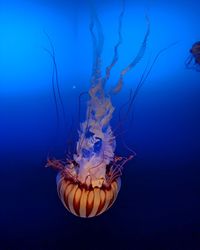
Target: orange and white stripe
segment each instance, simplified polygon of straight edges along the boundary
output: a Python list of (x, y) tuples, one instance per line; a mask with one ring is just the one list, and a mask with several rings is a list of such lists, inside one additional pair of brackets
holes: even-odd
[(58, 194), (65, 208), (73, 214), (80, 217), (93, 217), (99, 215), (104, 212), (109, 208), (110, 208), (116, 199), (121, 186), (121, 182), (120, 178), (118, 178), (112, 182), (109, 188), (103, 186), (100, 188), (97, 187), (93, 188), (87, 188), (86, 186), (75, 183), (70, 180), (65, 178), (58, 174), (57, 181), (57, 188)]

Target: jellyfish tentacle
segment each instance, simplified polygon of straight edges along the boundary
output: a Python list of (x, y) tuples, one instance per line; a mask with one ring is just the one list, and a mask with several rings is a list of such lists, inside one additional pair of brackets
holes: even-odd
[(110, 64), (106, 68), (106, 72), (105, 81), (107, 81), (109, 79), (112, 68), (114, 67), (118, 60), (118, 49), (120, 45), (121, 45), (123, 40), (122, 35), (122, 24), (123, 18), (125, 11), (125, 0), (122, 0), (122, 9), (119, 17), (118, 24), (118, 40), (114, 48), (114, 53), (113, 58)]
[(140, 62), (144, 55), (146, 50), (147, 45), (147, 41), (150, 33), (150, 21), (148, 16), (146, 15), (147, 26), (147, 30), (142, 43), (140, 48), (136, 56), (130, 64), (125, 68), (121, 71), (120, 76), (118, 82), (114, 88), (112, 89), (112, 93), (116, 94), (117, 93), (122, 89), (123, 83), (123, 78), (125, 74), (133, 68)]
[[(111, 183), (116, 179), (119, 178), (122, 174), (123, 168), (125, 164), (129, 161), (134, 158), (135, 154), (134, 152), (134, 154), (127, 157), (120, 157), (120, 159), (116, 159), (115, 157), (112, 165), (107, 175), (106, 176), (106, 181), (108, 186), (112, 184)], [(116, 162), (120, 161), (119, 162), (119, 163)]]
[[(165, 48), (161, 49), (154, 58), (154, 59), (149, 68), (148, 70), (148, 63), (146, 66), (144, 71), (143, 72), (139, 82), (137, 85), (135, 91), (134, 89), (134, 93), (131, 92), (130, 95), (128, 102), (127, 102), (121, 106), (119, 114), (119, 122), (114, 130), (114, 131), (118, 129), (119, 127), (120, 131), (124, 131), (123, 127), (126, 122), (131, 111), (132, 109), (132, 116), (133, 118), (133, 105), (138, 94), (140, 90), (144, 84), (151, 72), (160, 55), (170, 48), (176, 45), (177, 43), (176, 41)], [(126, 149), (134, 154), (136, 153), (125, 143), (124, 137), (121, 136), (122, 143), (123, 145)], [(122, 109), (126, 107), (127, 104), (128, 106), (127, 110), (123, 118), (121, 117), (121, 113)], [(132, 123), (132, 118), (131, 120)]]
[(64, 166), (60, 161), (60, 160), (53, 159), (53, 160), (49, 158), (48, 157), (46, 167), (50, 167), (54, 169), (59, 171), (63, 171), (64, 170)]
[[(90, 31), (92, 38), (93, 42), (94, 56), (93, 65), (93, 69), (91, 81), (91, 86), (89, 92), (90, 98), (88, 102), (87, 107), (86, 120), (80, 125), (79, 138), (77, 144), (77, 148), (75, 156), (74, 154), (74, 159), (80, 167), (78, 179), (82, 182), (90, 182), (93, 187), (101, 187), (102, 182), (105, 178), (106, 165), (112, 160), (114, 156), (115, 142), (115, 138), (110, 127), (109, 123), (112, 117), (112, 114), (114, 110), (110, 98), (106, 96), (104, 91), (103, 84), (103, 80), (101, 76), (100, 66), (101, 62), (101, 56), (103, 45), (104, 39), (102, 31), (101, 24), (97, 16), (95, 11), (93, 10), (92, 14), (92, 18), (90, 26)], [(94, 24), (97, 30), (98, 40), (96, 37), (94, 31)], [(99, 148), (95, 149), (99, 142)]]
[(160, 50), (155, 57), (150, 67), (147, 72), (147, 67), (145, 70), (142, 75), (141, 79), (137, 87), (133, 97), (132, 98), (130, 105), (131, 106), (135, 99), (139, 91), (144, 84), (151, 72), (155, 64), (159, 58), (161, 54), (162, 54), (169, 49), (174, 46), (177, 45), (178, 42), (173, 42), (173, 43), (166, 47)]
[(116, 134), (115, 136), (117, 137), (122, 135), (126, 133), (127, 129), (126, 132), (122, 127), (123, 123), (126, 123), (126, 118), (127, 118), (126, 116), (122, 118), (122, 113), (123, 109), (125, 109), (128, 104), (128, 107), (132, 99), (133, 94), (133, 90), (131, 87), (129, 97), (128, 101), (127, 101), (123, 104), (120, 106), (118, 117), (118, 121), (119, 120), (116, 127), (114, 128), (113, 132), (116, 133), (116, 132), (120, 127), (120, 133)]
[[(128, 102), (127, 102), (122, 106), (121, 106), (119, 114), (119, 123), (120, 131), (123, 131), (124, 129), (124, 124), (126, 119), (125, 118), (124, 123), (121, 115), (121, 113), (123, 108), (124, 108), (128, 105), (130, 105), (130, 103), (134, 95), (133, 90), (131, 89), (129, 98)], [(121, 135), (120, 135), (123, 147), (130, 152), (135, 156), (136, 154), (134, 150), (129, 147), (125, 141), (125, 139), (122, 133)], [(127, 115), (128, 117), (128, 112)]]
[[(59, 117), (59, 107), (57, 97), (55, 83), (55, 68), (53, 64), (53, 69), (52, 74), (51, 81), (53, 93), (53, 95), (56, 111), (57, 127), (59, 127), (60, 120)], [(48, 49), (44, 48), (43, 48), (51, 57), (53, 61), (53, 55)]]
[(114, 132), (119, 128), (120, 130), (120, 134), (119, 132), (116, 136), (115, 134), (116, 138), (119, 136), (120, 136), (122, 143), (122, 144), (124, 147), (125, 148), (133, 154), (135, 154), (135, 153), (130, 147), (129, 148), (125, 142), (123, 135), (128, 131), (127, 129), (125, 130), (123, 126), (126, 121), (125, 119), (123, 122), (122, 115), (122, 110), (126, 108), (127, 104), (128, 106), (132, 98), (133, 94), (133, 90), (131, 88), (128, 101), (126, 102), (122, 105), (121, 106), (119, 112), (119, 121), (116, 127), (115, 126)]
[[(168, 49), (173, 46), (177, 44), (177, 42), (174, 42), (167, 47), (160, 50), (155, 57), (148, 71), (148, 63), (136, 88), (133, 94), (131, 93), (130, 97), (127, 103), (126, 103), (120, 108), (123, 109), (128, 103), (128, 108), (126, 113), (122, 120), (121, 117), (121, 111), (119, 114), (119, 123), (117, 127), (120, 127), (120, 130), (123, 131), (123, 125), (127, 119), (128, 115), (129, 115), (136, 97), (139, 92), (139, 91), (145, 82), (152, 70), (154, 65), (158, 59), (161, 54)], [(123, 137), (121, 137), (123, 146), (129, 151), (135, 154), (135, 153), (126, 143)], [(143, 44), (145, 44), (145, 49), (144, 47), (143, 53), (145, 52), (146, 44), (147, 39), (150, 31), (150, 27), (149, 25), (144, 39)], [(142, 54), (141, 49), (134, 61), (133, 65), (137, 64), (137, 60), (135, 60), (143, 57), (138, 56)], [(118, 87), (118, 91), (120, 90), (122, 86), (121, 85), (123, 80), (121, 76), (121, 82), (119, 86)], [(125, 74), (127, 71), (122, 72)], [(149, 22), (149, 19), (146, 20)], [(150, 23), (148, 24), (150, 25)]]
[(131, 102), (133, 94), (134, 94), (133, 91), (133, 89), (131, 88), (128, 101), (121, 105), (119, 112), (119, 124), (121, 124), (122, 120), (122, 114), (123, 108), (124, 110), (126, 106), (129, 105), (130, 101)]
[[(44, 29), (43, 31), (49, 42), (51, 49), (51, 50), (44, 48), (45, 51), (51, 56), (53, 63), (53, 67), (52, 84), (53, 88), (54, 98), (56, 105), (57, 114), (59, 113), (58, 110), (58, 106), (57, 97), (55, 99), (55, 96), (57, 96), (60, 103), (62, 111), (63, 117), (65, 124), (65, 126), (67, 126), (67, 122), (65, 110), (64, 105), (62, 98), (59, 84), (58, 69), (56, 60), (55, 51), (53, 44), (49, 35)], [(57, 95), (56, 94), (55, 88), (56, 90), (57, 88)]]
[(81, 131), (79, 133), (80, 140), (79, 141), (77, 144), (77, 155), (80, 155), (80, 152), (82, 148), (82, 144), (83, 144), (85, 139), (85, 135), (88, 130), (89, 126), (90, 113), (90, 109), (91, 109), (89, 105), (87, 112), (86, 125), (84, 129), (84, 123), (80, 124), (82, 125), (81, 127)]
[(155, 64), (159, 58), (162, 53), (164, 53), (164, 52), (177, 44), (177, 41), (162, 49), (158, 52), (154, 58), (154, 59), (149, 68), (148, 70), (148, 64), (146, 67), (142, 75), (138, 84), (137, 85), (133, 95), (132, 96), (130, 101), (129, 104), (127, 111), (123, 120), (126, 120), (136, 98), (140, 90), (149, 76)]
[(54, 100), (56, 111), (56, 117), (57, 123), (57, 127), (59, 127), (59, 111), (57, 99), (55, 87), (55, 80), (54, 82), (55, 76), (55, 70), (53, 66), (52, 79), (51, 81), (52, 83), (53, 94)]
[(74, 118), (72, 114), (71, 119), (71, 123), (69, 128), (69, 132), (68, 134), (69, 136), (67, 140), (67, 158), (71, 158), (72, 156), (72, 149), (74, 146), (73, 140), (74, 126)]
[[(96, 85), (101, 77), (101, 56), (103, 48), (104, 42), (104, 37), (101, 23), (98, 17), (95, 9), (92, 3), (90, 4), (91, 10), (91, 18), (90, 27), (89, 27), (92, 39), (93, 47), (93, 63), (92, 70), (91, 83), (92, 85)], [(97, 34), (97, 38), (95, 35), (94, 31), (94, 27), (96, 27)]]
[[(83, 92), (79, 94), (78, 105), (78, 121), (80, 125), (81, 123), (81, 99), (84, 95), (88, 94), (89, 96), (89, 93), (85, 91), (86, 92)], [(82, 137), (82, 141), (81, 141), (77, 150), (77, 152), (79, 152), (81, 147), (84, 140), (84, 137)], [(89, 115), (90, 111), (89, 113), (87, 109), (87, 117), (86, 115), (87, 119), (87, 126), (88, 128), (90, 113)], [(86, 130), (87, 132), (87, 127)]]
[(185, 65), (187, 69), (190, 69), (191, 68), (191, 64), (193, 60), (193, 56), (191, 55), (189, 55), (185, 61)]
[(150, 21), (148, 16), (146, 15), (147, 26), (147, 30), (141, 46), (136, 57), (134, 59), (128, 66), (121, 71), (121, 76), (123, 76), (137, 64), (138, 64), (143, 57), (145, 53), (147, 44), (147, 42), (150, 32)]
[(93, 47), (93, 59), (92, 72), (91, 79), (91, 83), (94, 83), (95, 80), (94, 77), (96, 70), (97, 64), (96, 66), (97, 50), (97, 41), (96, 37), (94, 33), (94, 21), (92, 17), (91, 20), (90, 27), (89, 27), (92, 39)]

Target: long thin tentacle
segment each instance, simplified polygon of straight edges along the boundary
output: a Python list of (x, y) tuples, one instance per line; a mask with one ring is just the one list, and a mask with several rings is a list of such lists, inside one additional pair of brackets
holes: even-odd
[[(131, 88), (130, 95), (128, 101), (121, 106), (119, 112), (119, 125), (120, 131), (125, 131), (124, 128), (122, 120), (122, 112), (125, 107), (130, 104), (130, 103), (132, 99), (134, 94), (132, 89)], [(136, 153), (129, 147), (125, 141), (123, 134), (124, 133), (120, 133), (120, 136), (123, 147), (130, 152), (135, 155)]]
[(56, 113), (57, 127), (59, 127), (59, 119), (60, 121), (59, 116), (59, 111), (57, 99), (55, 87), (55, 75), (54, 77), (55, 71), (53, 66), (52, 79), (52, 85), (53, 93), (54, 101), (56, 109)]
[(91, 36), (92, 37), (93, 51), (93, 63), (92, 68), (91, 83), (94, 84), (95, 80), (94, 76), (95, 76), (96, 69), (96, 65), (97, 51), (97, 41), (94, 31), (94, 19), (91, 15), (91, 22), (89, 27)]
[(147, 30), (141, 46), (136, 57), (134, 59), (128, 66), (121, 71), (121, 76), (123, 76), (137, 64), (138, 64), (144, 55), (144, 54), (146, 50), (147, 42), (150, 32), (150, 21), (147, 15), (146, 16), (147, 26)]
[[(130, 113), (133, 107), (134, 102), (140, 90), (144, 84), (151, 72), (155, 64), (162, 53), (164, 53), (164, 52), (177, 44), (177, 42), (174, 42), (167, 47), (160, 50), (155, 57), (149, 69), (147, 69), (148, 66), (146, 67), (134, 92), (130, 97), (128, 101), (128, 106), (127, 110), (124, 116), (119, 118), (119, 122), (115, 130), (119, 128), (121, 131), (124, 123), (125, 124), (126, 123)], [(127, 104), (127, 103), (125, 104), (126, 106)]]
[(122, 43), (122, 23), (125, 10), (125, 0), (122, 0), (122, 9), (119, 17), (118, 28), (118, 40), (114, 48), (114, 55), (112, 60), (109, 66), (106, 67), (106, 73), (105, 80), (108, 80), (110, 76), (110, 73), (115, 64), (117, 63), (118, 59), (118, 49), (119, 47)]
[[(52, 42), (50, 37), (46, 31), (44, 29), (44, 34), (45, 34), (49, 42), (51, 49), (51, 50), (44, 48), (45, 51), (48, 52), (52, 59), (54, 67), (53, 74), (54, 78), (55, 76), (55, 81), (53, 80), (52, 82), (54, 94), (54, 96), (57, 96), (58, 93), (58, 96), (55, 100), (57, 107), (57, 111), (58, 109), (58, 105), (57, 98), (58, 98), (59, 101), (61, 106), (62, 111), (65, 124), (66, 125), (67, 123), (65, 110), (63, 102), (61, 95), (61, 93), (59, 85), (58, 71), (56, 59), (55, 54), (55, 50)], [(57, 95), (55, 90), (55, 89), (57, 89)]]
[(136, 56), (130, 64), (121, 71), (120, 76), (118, 82), (112, 91), (113, 93), (117, 93), (122, 89), (123, 83), (123, 78), (125, 74), (138, 64), (143, 57), (145, 53), (147, 45), (147, 41), (150, 33), (150, 21), (147, 15), (146, 16), (147, 26), (147, 30), (142, 43), (140, 48)]
[[(104, 43), (104, 39), (101, 22), (100, 21), (98, 17), (95, 9), (92, 3), (90, 3), (91, 10), (91, 14), (90, 31), (92, 39), (93, 47), (93, 67), (92, 71), (91, 82), (92, 84), (96, 84), (98, 80), (101, 76), (101, 56), (103, 48)], [(94, 27), (96, 27), (97, 35), (97, 37), (95, 36)]]
[(176, 42), (175, 42), (171, 44), (167, 47), (160, 50), (155, 57), (150, 67), (147, 72), (147, 68), (145, 69), (137, 86), (131, 100), (127, 111), (127, 116), (130, 111), (137, 95), (138, 95), (139, 91), (144, 84), (152, 70), (155, 64), (160, 56), (160, 55), (173, 46), (174, 46), (178, 43)]
[(190, 69), (191, 67), (191, 63), (193, 60), (193, 55), (190, 54), (186, 59), (185, 61), (185, 65), (187, 69)]
[(69, 134), (67, 141), (67, 155), (70, 157), (72, 157), (73, 154), (71, 153), (75, 151), (74, 147), (72, 151), (72, 147), (74, 146), (73, 137), (74, 139), (74, 118), (72, 114), (71, 119), (71, 125), (70, 125), (68, 134)]

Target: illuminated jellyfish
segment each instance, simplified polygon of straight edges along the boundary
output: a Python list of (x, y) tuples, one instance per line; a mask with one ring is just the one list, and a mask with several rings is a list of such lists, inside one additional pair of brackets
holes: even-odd
[[(134, 151), (130, 150), (131, 154), (127, 157), (115, 155), (116, 139), (110, 124), (114, 110), (111, 100), (111, 96), (119, 92), (123, 86), (123, 76), (130, 70), (141, 60), (144, 55), (150, 30), (150, 23), (147, 16), (147, 30), (141, 46), (134, 60), (125, 68), (121, 71), (119, 79), (114, 88), (107, 94), (105, 88), (107, 82), (110, 76), (111, 70), (118, 60), (118, 49), (122, 42), (122, 37), (121, 33), (122, 25), (122, 20), (124, 13), (124, 4), (119, 18), (118, 35), (118, 41), (114, 48), (114, 55), (110, 64), (106, 69), (105, 76), (102, 76), (101, 67), (101, 57), (104, 40), (101, 24), (94, 10), (93, 9), (90, 28), (93, 45), (93, 67), (91, 79), (91, 85), (88, 93), (89, 97), (87, 104), (86, 117), (85, 121), (80, 124), (79, 134), (79, 138), (76, 145), (76, 151), (71, 158), (67, 158), (66, 160), (48, 159), (47, 166), (55, 169), (59, 171), (57, 178), (57, 191), (60, 199), (67, 210), (76, 216), (85, 217), (93, 217), (101, 214), (111, 207), (117, 197), (121, 184), (121, 177), (123, 168), (126, 163), (132, 159), (135, 155)], [(134, 101), (137, 94), (150, 72), (160, 53), (166, 49), (162, 49), (156, 56), (149, 70), (145, 70), (133, 94), (131, 93), (128, 105), (127, 114), (124, 119), (125, 120), (132, 107)], [(93, 31), (96, 26), (96, 33)], [(54, 53), (51, 54), (54, 60)], [(123, 122), (120, 120), (119, 125)]]
[(185, 64), (186, 66), (186, 68), (191, 69), (195, 69), (196, 71), (200, 71), (200, 41), (197, 42), (193, 44), (191, 49), (190, 50), (190, 54), (187, 59)]

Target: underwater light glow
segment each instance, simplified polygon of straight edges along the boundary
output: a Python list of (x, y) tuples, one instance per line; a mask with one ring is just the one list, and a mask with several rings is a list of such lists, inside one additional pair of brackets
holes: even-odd
[[(25, 93), (29, 93), (42, 92), (49, 88), (52, 71), (52, 65), (49, 56), (44, 52), (43, 47), (48, 47), (49, 45), (43, 31), (44, 28), (52, 39), (56, 52), (56, 56), (62, 81), (63, 88), (70, 89), (84, 78), (89, 79), (92, 58), (91, 39), (89, 35), (89, 5), (82, 5), (82, 9), (76, 9), (76, 5), (72, 3), (67, 3), (64, 10), (61, 0), (57, 5), (49, 3), (48, 5), (43, 1), (32, 1), (28, 3), (24, 1), (1, 1), (0, 26), (0, 32), (1, 36), (0, 47), (0, 66), (1, 94), (8, 95), (15, 95)], [(169, 69), (172, 74), (177, 74), (178, 70), (185, 68), (183, 62), (192, 43), (197, 40), (196, 35), (198, 27), (194, 25), (194, 9), (187, 5), (181, 7), (186, 11), (179, 12), (171, 2), (169, 5), (160, 4), (155, 6), (152, 2), (150, 7), (146, 2), (134, 3), (127, 1), (127, 12), (123, 26), (123, 44), (120, 49), (120, 53), (124, 56), (119, 59), (119, 63), (113, 71), (113, 85), (117, 79), (117, 73), (120, 67), (127, 64), (131, 57), (136, 52), (140, 45), (145, 31), (145, 8), (149, 7), (149, 16), (152, 24), (151, 33), (149, 37), (146, 57), (136, 69), (142, 74), (142, 71), (149, 60), (153, 59), (157, 52), (173, 42), (178, 41), (178, 45), (161, 57), (152, 74), (153, 79), (158, 81), (161, 77), (167, 77)], [(97, 5), (104, 29), (104, 33), (106, 38), (102, 66), (106, 66), (113, 52), (112, 48), (116, 41), (116, 32), (115, 17), (119, 10), (121, 1), (117, 1), (115, 5), (110, 2), (103, 2), (101, 8)], [(126, 85), (129, 86), (138, 81), (137, 75), (133, 72), (126, 77)], [(173, 61), (166, 69), (165, 62), (170, 60), (173, 56)], [(77, 71), (80, 77), (77, 77)], [(113, 19), (109, 18), (113, 15)], [(72, 84), (70, 79), (73, 79)]]
[[(44, 91), (47, 87), (47, 85), (52, 73), (52, 68), (51, 61), (48, 54), (45, 52), (44, 48), (48, 47), (49, 45), (43, 30), (49, 32), (52, 37), (55, 44), (58, 60), (67, 60), (65, 56), (66, 54), (70, 55), (71, 37), (69, 36), (64, 42), (58, 34), (62, 33), (65, 37), (69, 32), (68, 15), (64, 16), (61, 15), (54, 10), (47, 8), (42, 8), (39, 6), (30, 4), (9, 6), (5, 3), (2, 7), (1, 11), (0, 24), (1, 41), (0, 42), (0, 66), (1, 88), (1, 94), (7, 95), (12, 94), (17, 95), (26, 92), (27, 94), (31, 93), (32, 94), (36, 91)], [(64, 30), (60, 24), (61, 22), (65, 26)], [(62, 57), (60, 57), (61, 52), (61, 48), (65, 48), (62, 51)]]

